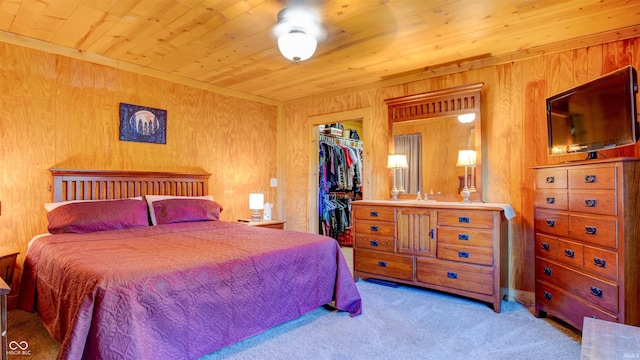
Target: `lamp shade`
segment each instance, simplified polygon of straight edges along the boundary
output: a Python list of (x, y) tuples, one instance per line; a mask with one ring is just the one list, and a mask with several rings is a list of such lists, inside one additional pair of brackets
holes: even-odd
[(251, 193), (249, 196), (249, 208), (252, 210), (262, 210), (264, 207), (264, 194), (258, 193)]
[(392, 155), (388, 155), (388, 159), (387, 166), (388, 169), (407, 168), (408, 168), (408, 164), (407, 162), (406, 155), (396, 154), (390, 154)]
[(474, 121), (476, 117), (475, 113), (468, 113), (459, 115), (458, 116), (457, 118), (460, 123), (470, 123)]
[(311, 36), (300, 30), (294, 30), (283, 35), (278, 38), (278, 46), (281, 53), (286, 58), (293, 61), (303, 61), (309, 59), (314, 53), (317, 47), (317, 40)]
[(475, 166), (476, 162), (476, 152), (472, 150), (460, 150), (458, 154), (458, 159), (456, 165), (456, 166), (461, 167)]

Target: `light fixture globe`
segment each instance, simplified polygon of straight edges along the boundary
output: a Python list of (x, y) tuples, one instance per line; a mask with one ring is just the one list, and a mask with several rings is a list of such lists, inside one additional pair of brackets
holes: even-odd
[(314, 11), (310, 8), (302, 6), (293, 6), (281, 10), (278, 14), (278, 22), (272, 30), (272, 35), (278, 39), (278, 46), (283, 56), (295, 62), (303, 61), (308, 59), (314, 54), (317, 47), (317, 43), (326, 37), (326, 31), (319, 21), (318, 17)]
[(278, 38), (278, 46), (280, 51), (285, 58), (297, 62), (309, 59), (314, 53), (317, 47), (317, 40), (311, 36), (300, 30), (293, 30), (283, 35)]

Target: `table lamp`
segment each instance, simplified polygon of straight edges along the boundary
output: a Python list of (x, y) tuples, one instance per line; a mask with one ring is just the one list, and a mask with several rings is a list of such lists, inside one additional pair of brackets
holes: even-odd
[(251, 193), (249, 196), (249, 208), (254, 211), (253, 212), (251, 217), (251, 221), (259, 221), (261, 220), (261, 216), (259, 210), (262, 210), (264, 207), (264, 194), (260, 193)]
[(462, 203), (470, 203), (469, 197), (471, 193), (468, 186), (468, 168), (475, 165), (476, 156), (475, 151), (471, 150), (460, 150), (458, 155), (458, 159), (456, 165), (456, 166), (465, 168), (464, 183), (464, 188), (460, 193), (463, 198)]
[(400, 191), (397, 186), (397, 175), (396, 171), (399, 169), (405, 169), (409, 167), (407, 162), (406, 155), (394, 154), (389, 154), (388, 159), (387, 168), (393, 170), (393, 187), (391, 190), (391, 196), (392, 194), (391, 200), (395, 201), (399, 200), (397, 196)]

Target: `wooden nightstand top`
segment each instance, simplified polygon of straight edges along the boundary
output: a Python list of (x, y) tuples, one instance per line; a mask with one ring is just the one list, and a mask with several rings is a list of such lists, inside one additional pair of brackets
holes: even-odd
[(2, 258), (14, 256), (19, 254), (19, 251), (18, 251), (13, 248), (4, 246), (0, 246), (0, 258)]
[(285, 221), (281, 220), (270, 220), (252, 221), (249, 219), (239, 219), (238, 222), (251, 226), (265, 227), (270, 228), (280, 229), (284, 229), (284, 227)]

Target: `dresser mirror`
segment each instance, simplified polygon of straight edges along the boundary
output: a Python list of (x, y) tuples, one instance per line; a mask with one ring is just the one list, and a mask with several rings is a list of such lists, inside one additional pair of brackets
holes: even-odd
[[(482, 117), (481, 110), (481, 91), (483, 83), (475, 84), (385, 100), (388, 106), (389, 126), (389, 154), (396, 154), (395, 143), (400, 140), (404, 149), (407, 138), (416, 136), (421, 139), (420, 161), (412, 162), (419, 165), (419, 170), (413, 172), (414, 179), (405, 198), (414, 199), (418, 190), (428, 195), (430, 199), (446, 201), (457, 201), (462, 198), (459, 194), (464, 184), (465, 168), (457, 166), (459, 150), (476, 150), (476, 167), (467, 167), (467, 185), (473, 191), (470, 197), (471, 201), (482, 201), (482, 161), (481, 128)], [(457, 116), (475, 114), (474, 121), (464, 123), (460, 121)], [(402, 179), (412, 176), (411, 169), (402, 170)], [(421, 173), (421, 181), (416, 180), (417, 173)]]

